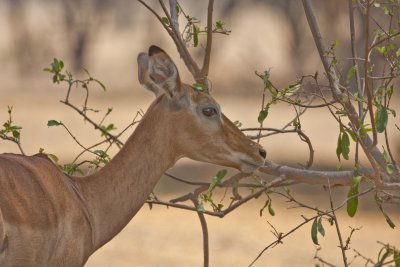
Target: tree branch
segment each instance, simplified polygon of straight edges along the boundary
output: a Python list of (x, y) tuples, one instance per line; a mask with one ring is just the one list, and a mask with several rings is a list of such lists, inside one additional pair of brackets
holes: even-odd
[(209, 71), (210, 60), (211, 56), (212, 40), (212, 29), (213, 25), (212, 24), (213, 8), (214, 0), (209, 0), (207, 16), (207, 40), (204, 58), (202, 68), (200, 72), (200, 76), (204, 79), (205, 79), (205, 85), (207, 84), (206, 81)]
[[(351, 180), (354, 176), (354, 171), (321, 171), (301, 169), (291, 167), (274, 163), (270, 161), (267, 161), (264, 166), (259, 169), (260, 172), (278, 177), (286, 177), (284, 178), (296, 181), (300, 183), (315, 185), (322, 185), (329, 186), (326, 179), (329, 178), (331, 186), (338, 185), (351, 185)], [(359, 174), (365, 177), (374, 177), (374, 170), (360, 166), (359, 170)], [(388, 183), (392, 182), (392, 180), (387, 174), (381, 173), (383, 180)], [(400, 190), (400, 185), (394, 183), (392, 189), (399, 188)]]
[[(362, 125), (361, 120), (346, 94), (343, 94), (340, 90), (339, 81), (333, 68), (331, 68), (325, 53), (325, 48), (322, 37), (320, 33), (316, 19), (313, 12), (311, 4), (309, 0), (302, 0), (307, 20), (320, 56), (321, 61), (323, 65), (329, 81), (332, 93), (335, 99), (342, 104), (347, 113), (349, 119), (354, 128), (354, 132), (358, 132)], [(375, 179), (377, 184), (381, 184), (380, 170), (386, 168), (386, 163), (381, 152), (373, 144), (373, 142), (368, 134), (366, 134), (362, 137), (360, 137), (362, 147), (371, 165), (375, 171)]]
[[(170, 28), (166, 27), (173, 30), (169, 32), (169, 33), (176, 45), (178, 51), (180, 55), (188, 69), (192, 74), (196, 81), (198, 80), (200, 70), (197, 64), (193, 59), (189, 52), (180, 35), (179, 31), (173, 27)], [(169, 22), (172, 20), (164, 4), (163, 0), (159, 0), (159, 2)], [(143, 1), (139, 0), (137, 0), (141, 2)], [(164, 25), (162, 21), (160, 22)]]
[(204, 267), (208, 267), (209, 265), (209, 243), (208, 232), (207, 223), (205, 217), (203, 213), (197, 210), (197, 205), (198, 207), (199, 203), (197, 199), (193, 194), (191, 197), (191, 199), (193, 203), (196, 208), (197, 214), (199, 218), (201, 224), (203, 236), (203, 259), (204, 259), (203, 263)]
[(333, 203), (331, 187), (329, 177), (327, 179), (328, 183), (329, 195), (330, 205), (332, 212), (332, 217), (334, 221), (335, 226), (339, 241), (340, 246), (339, 247), (341, 251), (344, 265), (346, 267), (348, 266), (347, 259), (345, 251), (345, 248), (343, 244), (342, 237), (338, 221), (335, 211)]
[(171, 21), (170, 20), (171, 26), (176, 30), (174, 31), (179, 32), (179, 25), (177, 9), (177, 0), (169, 0), (170, 9)]
[(280, 243), (282, 243), (282, 240), (296, 231), (305, 225), (317, 218), (323, 216), (328, 216), (332, 218), (332, 217), (331, 213), (341, 208), (346, 205), (349, 200), (358, 197), (365, 195), (374, 190), (374, 188), (369, 188), (365, 190), (358, 194), (348, 198), (341, 203), (341, 204), (336, 207), (332, 208), (329, 210), (324, 212), (318, 211), (317, 215), (312, 216), (314, 217), (307, 218), (303, 217), (305, 221), (301, 223), (293, 228), (289, 231), (285, 233), (281, 233), (277, 238), (277, 239), (264, 248), (250, 264), (249, 267), (253, 266), (254, 263), (270, 248), (275, 246)]

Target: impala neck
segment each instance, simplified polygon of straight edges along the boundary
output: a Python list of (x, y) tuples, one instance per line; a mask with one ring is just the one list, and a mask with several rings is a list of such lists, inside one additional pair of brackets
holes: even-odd
[(88, 211), (92, 217), (92, 221), (94, 244), (96, 250), (111, 239), (125, 227), (146, 201), (149, 195), (164, 172), (174, 164), (179, 157), (174, 149), (173, 140), (172, 135), (168, 136), (167, 125), (162, 124), (169, 122), (158, 112), (149, 112), (153, 105), (142, 119), (135, 131), (117, 155), (104, 167), (98, 172), (90, 176), (78, 179), (77, 182), (88, 207)]

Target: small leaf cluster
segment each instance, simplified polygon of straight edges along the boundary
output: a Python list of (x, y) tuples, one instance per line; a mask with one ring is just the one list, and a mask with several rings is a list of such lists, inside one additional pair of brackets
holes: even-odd
[(348, 132), (347, 133), (341, 125), (340, 130), (340, 132), (338, 138), (336, 152), (339, 162), (340, 161), (340, 157), (341, 155), (344, 159), (349, 160), (350, 144), (350, 140)]
[(74, 84), (78, 85), (80, 83), (83, 88), (87, 88), (87, 87), (91, 81), (93, 81), (97, 83), (103, 90), (103, 91), (107, 91), (105, 86), (102, 82), (97, 79), (92, 77), (90, 73), (85, 69), (83, 69), (87, 75), (88, 77), (87, 79), (83, 80), (74, 80), (72, 75), (71, 73), (67, 71), (63, 72), (64, 68), (64, 64), (63, 60), (58, 59), (54, 58), (52, 63), (50, 63), (50, 67), (47, 67), (43, 68), (43, 71), (53, 74), (52, 81), (53, 79), (53, 83), (59, 84), (59, 83), (64, 81), (68, 82), (71, 87)]
[(315, 245), (319, 245), (318, 238), (318, 233), (324, 237), (325, 235), (325, 230), (322, 224), (322, 216), (318, 218), (315, 218), (313, 221), (313, 223), (311, 229), (311, 236), (312, 240)]
[(295, 100), (290, 99), (301, 89), (302, 78), (293, 84), (291, 84), (279, 90), (274, 87), (270, 79), (270, 72), (267, 70), (261, 73), (255, 72), (255, 73), (263, 82), (264, 88), (264, 92), (267, 91), (271, 94), (271, 100), (265, 104), (263, 106), (259, 114), (257, 119), (258, 123), (262, 124), (269, 114), (270, 109), (271, 105), (275, 104), (281, 101), (296, 105), (301, 102), (297, 97)]
[(195, 90), (200, 91), (204, 91), (206, 89), (206, 85), (203, 84), (203, 83), (195, 82), (197, 83), (193, 83), (192, 86)]
[(387, 263), (394, 263), (394, 265), (390, 265), (388, 266), (400, 267), (400, 251), (395, 247), (388, 244), (384, 244), (380, 250), (378, 254), (378, 259), (374, 266), (384, 266), (389, 264)]
[[(81, 164), (78, 164), (74, 162), (66, 164), (59, 164), (59, 158), (53, 154), (45, 153), (42, 148), (39, 153), (45, 154), (58, 166), (60, 170), (61, 170), (67, 174), (71, 175), (77, 173), (81, 175), (85, 175), (83, 171), (80, 167)], [(89, 161), (89, 168), (93, 168), (93, 167), (97, 168), (106, 164), (110, 161), (110, 157), (105, 150), (98, 149), (93, 151), (86, 149), (96, 156), (94, 160)], [(71, 134), (67, 127), (60, 121), (54, 120), (49, 120), (46, 125), (50, 127), (57, 126), (62, 126)], [(105, 127), (107, 132), (111, 130), (115, 129), (113, 123), (112, 126)]]
[(46, 155), (60, 170), (66, 174), (71, 175), (77, 174), (84, 175), (84, 173), (79, 164), (73, 163), (62, 164), (59, 162), (59, 158), (55, 155), (54, 154), (45, 152), (43, 148), (40, 148), (39, 153)]
[(206, 203), (210, 204), (214, 212), (220, 212), (222, 209), (224, 205), (221, 203), (216, 203), (213, 199), (213, 192), (216, 187), (220, 184), (222, 180), (227, 174), (228, 173), (226, 169), (221, 169), (223, 170), (218, 171), (216, 175), (213, 178), (206, 193), (201, 195), (201, 202), (198, 204), (197, 209), (198, 211), (203, 212), (205, 211), (204, 203)]
[(267, 207), (269, 213), (271, 216), (275, 216), (275, 212), (273, 208), (272, 207), (272, 200), (268, 194), (267, 193), (267, 198), (265, 204), (264, 202), (264, 206), (260, 209), (259, 213), (260, 215), (261, 218), (262, 216), (264, 211)]
[[(178, 17), (182, 14), (185, 19), (186, 23), (183, 30), (181, 34), (182, 38), (186, 44), (192, 43), (193, 47), (199, 47), (199, 38), (201, 34), (205, 34), (207, 32), (207, 28), (201, 28), (199, 19), (186, 13), (178, 3), (176, 9), (176, 13)], [(217, 33), (228, 34), (231, 32), (225, 28), (225, 22), (221, 21), (222, 20), (217, 20), (213, 25), (212, 33)], [(163, 16), (161, 20), (164, 25), (172, 29), (173, 26), (168, 17)]]
[(53, 74), (53, 83), (55, 83), (59, 84), (60, 82), (65, 80), (66, 76), (66, 75), (61, 73), (64, 67), (64, 63), (63, 61), (56, 58), (54, 58), (52, 63), (50, 64), (50, 68), (44, 68), (43, 71), (49, 72)]
[(0, 129), (0, 138), (5, 139), (11, 140), (12, 141), (18, 143), (20, 142), (20, 139), (22, 127), (15, 125), (12, 119), (12, 111), (13, 107), (12, 106), (8, 106), (8, 117), (9, 117), (7, 121), (3, 123), (3, 127), (4, 128)]
[(389, 175), (394, 173), (395, 169), (395, 168), (390, 158), (390, 157), (384, 147), (382, 147), (383, 149), (383, 157), (386, 164), (386, 171)]
[(113, 130), (116, 130), (117, 129), (113, 123), (111, 123), (107, 125), (102, 125), (100, 126), (102, 130), (101, 136), (105, 136), (106, 134), (107, 133), (108, 133)]

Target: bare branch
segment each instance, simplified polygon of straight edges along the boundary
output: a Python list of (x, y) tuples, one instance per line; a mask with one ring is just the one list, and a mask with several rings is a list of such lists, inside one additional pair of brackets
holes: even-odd
[(18, 147), (21, 153), (21, 154), (26, 155), (21, 145), (20, 141), (16, 140), (15, 138), (7, 136), (4, 134), (0, 133), (0, 139), (7, 140), (5, 141), (10, 141), (16, 144)]
[(170, 9), (171, 21), (170, 20), (171, 26), (176, 30), (174, 31), (179, 32), (179, 23), (178, 19), (177, 4), (177, 0), (169, 0)]
[(336, 230), (338, 237), (340, 246), (339, 247), (341, 251), (343, 259), (344, 266), (346, 267), (348, 266), (347, 259), (345, 251), (345, 248), (343, 244), (342, 237), (338, 221), (335, 211), (333, 203), (331, 187), (329, 177), (327, 179), (328, 183), (329, 195), (330, 205), (332, 212), (332, 217), (334, 221)]
[[(354, 15), (353, 0), (348, 0), (349, 17), (350, 25), (350, 31), (351, 45), (352, 57), (353, 65), (356, 69), (355, 76), (356, 74), (356, 86), (357, 90), (362, 97), (363, 94), (361, 86), (361, 83), (359, 71), (357, 57), (357, 52), (355, 44), (355, 34)], [(363, 108), (362, 101), (358, 101), (359, 115), (360, 116), (362, 116), (363, 112)]]
[(282, 240), (296, 231), (305, 225), (317, 218), (323, 216), (327, 216), (332, 217), (331, 213), (341, 208), (346, 205), (349, 200), (367, 194), (373, 190), (375, 188), (369, 188), (356, 195), (350, 197), (343, 201), (340, 205), (325, 212), (322, 212), (318, 211), (317, 215), (313, 216), (314, 217), (307, 218), (303, 217), (305, 221), (301, 223), (296, 226), (289, 231), (285, 233), (281, 233), (277, 238), (277, 239), (264, 248), (250, 264), (249, 267), (253, 266), (254, 263), (270, 248), (275, 246), (280, 243), (282, 243)]
[[(284, 177), (288, 179), (294, 180), (300, 183), (317, 185), (317, 184), (329, 186), (326, 179), (329, 177), (329, 179), (331, 186), (338, 185), (350, 185), (352, 179), (354, 175), (354, 171), (321, 171), (300, 169), (274, 163), (270, 161), (267, 161), (264, 166), (259, 169), (260, 172), (278, 177)], [(359, 174), (368, 177), (373, 177), (374, 173), (374, 170), (368, 168), (360, 167)], [(382, 178), (388, 183), (392, 182), (391, 178), (382, 172)], [(398, 186), (394, 184), (393, 187), (397, 188)]]
[[(197, 214), (199, 218), (201, 224), (203, 236), (203, 263), (204, 267), (208, 267), (209, 265), (209, 244), (207, 223), (205, 217), (203, 213), (197, 210)], [(197, 199), (193, 194), (191, 198), (191, 199), (195, 207), (196, 207), (200, 204), (199, 203)]]
[(103, 134), (108, 137), (114, 142), (119, 145), (123, 145), (123, 144), (118, 138), (106, 131), (102, 128), (90, 118), (82, 111), (69, 102), (61, 101), (60, 102), (70, 107), (80, 114), (84, 119), (94, 126), (95, 129), (101, 131), (102, 133)]
[(205, 80), (203, 84), (207, 85), (206, 80), (208, 75), (210, 62), (211, 55), (212, 41), (213, 26), (212, 24), (213, 8), (214, 0), (209, 0), (207, 16), (207, 40), (205, 52), (202, 69), (201, 69), (200, 73), (200, 77)]
[(368, 149), (370, 149), (369, 150), (376, 146), (378, 141), (377, 138), (377, 131), (375, 125), (375, 123), (372, 100), (373, 102), (373, 96), (372, 91), (369, 85), (369, 79), (367, 79), (368, 75), (369, 67), (369, 59), (370, 51), (371, 51), (369, 47), (369, 28), (370, 24), (369, 24), (370, 5), (371, 5), (368, 0), (366, 3), (365, 13), (364, 16), (365, 17), (364, 21), (365, 25), (365, 51), (364, 58), (365, 56), (364, 67), (364, 90), (366, 91), (367, 95), (367, 105), (370, 116), (370, 119), (373, 137), (372, 144), (371, 143)]
[[(182, 39), (179, 32), (173, 27), (172, 26), (172, 30), (166, 26), (169, 29), (169, 33), (176, 45), (178, 51), (185, 64), (188, 69), (192, 74), (196, 81), (198, 81), (200, 70), (196, 62), (194, 61)], [(172, 20), (164, 4), (163, 0), (159, 0), (159, 2), (169, 22)], [(137, 0), (141, 2), (143, 1), (141, 0)], [(161, 23), (165, 24), (161, 21)]]

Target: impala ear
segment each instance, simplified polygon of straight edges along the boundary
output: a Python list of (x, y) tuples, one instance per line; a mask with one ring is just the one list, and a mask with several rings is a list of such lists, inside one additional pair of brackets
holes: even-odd
[(168, 55), (160, 48), (156, 46), (150, 46), (148, 54), (144, 53), (140, 53), (137, 58), (138, 64), (138, 78), (140, 83), (146, 86), (146, 88), (150, 90), (157, 96), (166, 93), (169, 97), (174, 98), (179, 98), (183, 93), (180, 80), (178, 71), (175, 65)]

